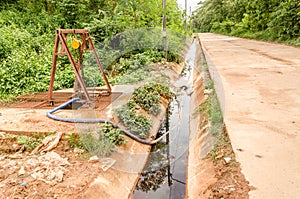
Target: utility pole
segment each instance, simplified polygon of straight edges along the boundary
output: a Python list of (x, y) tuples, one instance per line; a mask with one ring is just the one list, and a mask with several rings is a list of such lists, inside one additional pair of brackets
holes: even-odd
[(185, 20), (184, 25), (185, 33), (187, 33), (187, 0), (185, 0)]
[(167, 58), (167, 39), (166, 24), (166, 0), (162, 0), (163, 14), (163, 19), (162, 23), (163, 27), (162, 33), (163, 41), (164, 55), (166, 60)]

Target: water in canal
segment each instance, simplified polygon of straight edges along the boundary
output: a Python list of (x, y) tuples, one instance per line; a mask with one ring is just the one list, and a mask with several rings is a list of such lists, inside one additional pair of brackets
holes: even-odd
[(147, 163), (141, 175), (138, 183), (133, 193), (133, 199), (165, 199), (169, 198), (176, 199), (180, 199), (185, 198), (186, 190), (186, 173), (188, 150), (189, 124), (190, 108), (190, 94), (192, 93), (193, 71), (196, 48), (196, 43), (194, 40), (185, 58), (186, 65), (184, 69), (184, 74), (174, 85), (179, 91), (176, 96), (176, 98), (171, 102), (164, 121), (161, 126), (158, 136), (163, 134), (170, 130), (170, 133), (165, 138), (155, 145), (153, 146)]

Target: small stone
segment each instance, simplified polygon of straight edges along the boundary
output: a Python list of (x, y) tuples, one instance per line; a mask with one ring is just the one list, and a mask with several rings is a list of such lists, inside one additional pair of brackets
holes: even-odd
[(27, 184), (27, 182), (21, 182), (19, 183), (20, 185), (25, 187)]
[(211, 89), (205, 89), (204, 91), (204, 95), (209, 95), (214, 91)]
[(24, 175), (26, 173), (24, 167), (21, 167), (18, 173), (20, 175)]
[(224, 160), (227, 165), (231, 160), (231, 157), (225, 157)]
[(94, 156), (90, 157), (91, 158), (87, 161), (90, 163), (94, 163), (99, 162), (99, 158), (97, 156)]
[(26, 146), (24, 145), (23, 145), (18, 149), (20, 153), (21, 151), (22, 153), (26, 150)]
[(74, 154), (75, 153), (81, 154), (85, 152), (84, 151), (83, 149), (75, 148), (74, 150)]
[(22, 147), (18, 144), (13, 144), (12, 147), (15, 151), (17, 151)]

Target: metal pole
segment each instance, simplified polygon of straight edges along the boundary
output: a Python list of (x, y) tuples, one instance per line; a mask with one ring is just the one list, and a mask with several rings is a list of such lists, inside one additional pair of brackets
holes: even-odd
[(185, 33), (187, 33), (187, 0), (185, 0), (185, 23), (184, 27), (185, 29)]
[(59, 39), (58, 30), (56, 33), (55, 40), (54, 51), (52, 61), (51, 75), (50, 80), (50, 84), (48, 94), (49, 101), (51, 101), (53, 97), (53, 91), (55, 75), (56, 68), (57, 56), (59, 43)]
[(65, 40), (62, 35), (63, 34), (59, 34), (59, 37), (62, 43), (62, 45), (66, 51), (68, 57), (74, 70), (76, 78), (84, 92), (87, 102), (88, 103), (92, 102), (91, 101), (86, 87), (84, 81), (80, 75), (79, 69), (78, 69), (74, 60), (70, 52)]
[(167, 58), (167, 39), (166, 24), (166, 0), (164, 0), (162, 1), (163, 13), (163, 22), (162, 20), (163, 29), (162, 34), (163, 38), (163, 42), (164, 54), (166, 60)]
[[(168, 186), (171, 186), (172, 184), (172, 178), (170, 161), (171, 163), (170, 158), (170, 134), (167, 134), (166, 137), (167, 153), (167, 165), (168, 181)], [(170, 131), (169, 130), (170, 109), (170, 105), (169, 105), (166, 111), (166, 132)]]

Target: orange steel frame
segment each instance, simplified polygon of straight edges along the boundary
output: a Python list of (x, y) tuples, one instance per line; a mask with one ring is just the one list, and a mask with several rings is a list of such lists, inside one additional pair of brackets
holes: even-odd
[[(88, 103), (91, 102), (90, 95), (89, 97), (88, 91), (82, 77), (79, 72), (81, 67), (82, 60), (84, 51), (88, 50), (93, 51), (97, 64), (99, 67), (103, 78), (108, 89), (103, 89), (109, 93), (111, 93), (111, 87), (106, 76), (102, 65), (96, 51), (92, 41), (88, 32), (88, 30), (84, 29), (60, 29), (56, 31), (56, 35), (55, 40), (54, 51), (52, 61), (52, 68), (51, 73), (50, 84), (48, 94), (49, 101), (53, 103), (53, 91), (56, 68), (57, 56), (67, 56), (73, 68), (76, 77), (75, 82), (76, 87), (77, 81), (83, 90), (85, 96)], [(79, 48), (79, 59), (76, 63), (67, 45), (68, 34), (77, 35), (81, 37), (82, 42)], [(61, 47), (59, 51), (59, 46)]]

